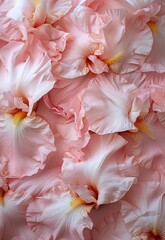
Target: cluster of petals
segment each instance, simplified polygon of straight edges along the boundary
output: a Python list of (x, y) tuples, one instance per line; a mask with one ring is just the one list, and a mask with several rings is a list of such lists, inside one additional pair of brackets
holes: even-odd
[(161, 0), (15, 0), (0, 0), (0, 240), (165, 240), (165, 150), (164, 146), (165, 136), (165, 56), (164, 52), (165, 40), (165, 3)]

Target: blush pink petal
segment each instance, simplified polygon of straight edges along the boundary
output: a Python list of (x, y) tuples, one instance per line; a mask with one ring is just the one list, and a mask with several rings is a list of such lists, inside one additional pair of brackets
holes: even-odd
[(74, 205), (75, 198), (71, 196), (71, 194), (67, 191), (63, 192), (56, 189), (40, 197), (36, 198), (36, 200), (29, 205), (27, 211), (26, 215), (28, 224), (38, 236), (42, 240), (56, 239), (71, 240), (78, 240), (76, 239), (84, 240), (83, 233), (84, 228), (92, 228), (92, 222), (88, 216), (88, 211), (90, 211), (90, 207), (86, 206), (81, 203), (76, 205)]
[(162, 161), (164, 157), (164, 146), (163, 142), (165, 129), (160, 123), (156, 113), (148, 113), (143, 119), (138, 122), (138, 120), (137, 119), (136, 125), (138, 129), (138, 131), (134, 133), (129, 132), (121, 133), (122, 137), (124, 137), (128, 142), (127, 146), (126, 146), (129, 153), (130, 154), (136, 156), (140, 165), (147, 167), (147, 168), (151, 168), (152, 164), (153, 164), (153, 160), (157, 159), (157, 161)]
[(6, 156), (8, 161), (8, 167), (9, 177), (21, 177), (35, 174), (39, 169), (43, 169), (46, 165), (44, 163), (47, 157), (50, 152), (55, 151), (54, 141), (54, 137), (50, 129), (48, 124), (42, 119), (38, 117), (30, 117), (32, 118), (27, 117), (23, 119), (17, 124), (15, 124), (12, 116), (8, 114), (0, 117), (0, 136), (1, 142), (0, 151), (1, 155)]
[(8, 173), (7, 172), (7, 159), (3, 156), (1, 156), (0, 159), (0, 192), (3, 191), (7, 191), (8, 189), (7, 180), (6, 182), (6, 177)]
[(153, 105), (153, 110), (157, 112), (165, 112), (165, 88), (158, 85), (158, 86), (152, 89), (151, 97), (154, 102)]
[(59, 80), (52, 90), (44, 97), (44, 101), (47, 107), (55, 113), (56, 113), (64, 117), (56, 117), (56, 122), (54, 125), (60, 134), (70, 146), (75, 146), (84, 147), (87, 143), (89, 139), (88, 127), (88, 123), (86, 119), (84, 108), (82, 101), (82, 97), (87, 85), (91, 78), (87, 74), (86, 78), (80, 77), (73, 80), (69, 79), (63, 79)]
[(43, 24), (37, 28), (37, 30), (35, 33), (37, 37), (38, 38), (45, 48), (48, 54), (48, 55), (55, 64), (62, 58), (62, 53), (65, 49), (67, 44), (67, 42), (70, 38), (71, 37), (69, 33), (64, 32), (57, 29), (48, 24)]
[(1, 203), (0, 206), (0, 217), (1, 219), (0, 224), (0, 228), (1, 240), (13, 239), (14, 240), (18, 239), (25, 240), (29, 239), (30, 240), (35, 240), (38, 238), (37, 237), (27, 225), (26, 220), (26, 215), (25, 217), (27, 205), (29, 204), (31, 199), (25, 193), (19, 194), (17, 194), (11, 191), (8, 191), (4, 196), (2, 205)]
[(27, 30), (23, 23), (6, 17), (0, 14), (1, 22), (0, 21), (1, 26), (0, 33), (0, 39), (6, 41), (6, 42), (15, 41), (23, 41), (27, 39)]
[(159, 112), (157, 113), (162, 112), (162, 114), (165, 110), (164, 97), (165, 99), (165, 86), (164, 79), (165, 75), (164, 73), (150, 72), (151, 73), (146, 73), (146, 81), (148, 81), (150, 90), (150, 95), (153, 102), (153, 103), (152, 107), (154, 111)]
[(48, 93), (45, 97), (44, 95), (44, 101), (47, 107), (60, 115), (66, 117), (64, 118), (69, 118), (74, 116), (73, 110), (74, 111), (78, 114), (80, 110), (80, 107), (83, 94), (86, 89), (88, 84), (91, 79), (91, 75), (87, 75), (84, 79), (84, 77), (75, 78), (74, 81), (71, 79), (60, 79), (56, 84)]
[(53, 24), (54, 23), (62, 17), (69, 11), (72, 6), (70, 0), (56, 0), (55, 2), (52, 0), (47, 0), (49, 1), (43, 0), (37, 1), (29, 0), (28, 2), (24, 0), (19, 0), (21, 1), (15, 2), (8, 13), (8, 16), (13, 19), (23, 21), (26, 23), (28, 20), (32, 27), (37, 27), (45, 23)]
[[(54, 166), (56, 162), (56, 158), (57, 158), (53, 152), (48, 158), (44, 169), (40, 169), (37, 173), (31, 176), (27, 176), (22, 178), (23, 179), (11, 179), (10, 182), (10, 189), (11, 189), (18, 193), (22, 192), (26, 192), (28, 194), (34, 196), (32, 197), (37, 197), (38, 195), (42, 195), (46, 193), (49, 190), (60, 183), (61, 169), (58, 167)], [(50, 163), (51, 160), (51, 165)]]
[(83, 187), (88, 186), (88, 188), (93, 190), (99, 196), (95, 199), (97, 200), (97, 205), (110, 203), (118, 200), (127, 192), (134, 182), (138, 173), (138, 166), (133, 162), (133, 158), (125, 156), (125, 151), (123, 147), (126, 143), (119, 135), (115, 134), (104, 136), (100, 136), (92, 134), (91, 138), (86, 148), (83, 149), (84, 156), (83, 160), (79, 159), (75, 162), (74, 159), (68, 158), (67, 154), (66, 154), (62, 168), (63, 178), (66, 183), (70, 185), (72, 189), (76, 189), (81, 186)]
[(164, 239), (165, 235), (164, 234), (164, 222), (160, 221), (165, 208), (164, 203), (164, 190), (158, 181), (154, 181), (150, 179), (151, 180), (140, 181), (131, 189), (129, 193), (122, 202), (122, 206), (121, 211), (126, 227), (130, 233), (133, 239), (140, 239), (140, 236), (150, 240), (149, 235), (156, 239), (157, 238)]
[(153, 36), (153, 44), (152, 49), (149, 55), (146, 60), (141, 69), (144, 72), (148, 72), (155, 71), (159, 73), (161, 73), (165, 72), (165, 64), (164, 55), (162, 51), (163, 46), (164, 48), (165, 34), (165, 15), (156, 17), (155, 23), (150, 23), (154, 26), (152, 27), (151, 25), (151, 28)]
[(52, 24), (59, 20), (68, 13), (72, 6), (72, 1), (70, 0), (55, 0), (57, 1), (51, 0), (41, 0), (43, 1), (43, 5), (46, 5), (46, 22), (50, 24)]
[(120, 203), (114, 203), (112, 204), (107, 204), (102, 206), (101, 208), (95, 209), (89, 215), (93, 222), (93, 228), (90, 230), (85, 230), (85, 231), (84, 235), (86, 240), (107, 240), (111, 239), (120, 240), (131, 240), (130, 235), (126, 229), (125, 224), (122, 218), (120, 208)]
[(126, 2), (128, 2), (130, 4), (132, 12), (134, 11), (134, 14), (138, 15), (144, 23), (148, 21), (149, 21), (149, 19), (155, 15), (160, 11), (161, 7), (161, 5), (159, 1), (147, 0), (126, 0)]
[(134, 123), (139, 115), (141, 110), (142, 104), (138, 90), (134, 84), (131, 84), (120, 76), (114, 75), (101, 75), (93, 79), (89, 84), (83, 98), (84, 106), (86, 114), (87, 119), (89, 122), (90, 129), (95, 132), (99, 134), (106, 134), (116, 132), (120, 132), (128, 130), (136, 130)]
[(100, 29), (101, 29), (105, 26), (109, 19), (108, 15), (106, 13), (102, 13), (102, 14), (96, 12), (92, 9), (84, 6), (80, 6), (76, 8), (75, 8), (73, 12), (70, 15), (72, 20), (78, 29), (81, 29), (81, 31), (86, 33), (90, 33), (95, 32), (93, 33), (99, 34)]
[(118, 74), (128, 73), (134, 71), (140, 67), (145, 61), (147, 56), (150, 54), (153, 42), (152, 34), (148, 26), (142, 26), (141, 22), (138, 18), (131, 14), (126, 13), (124, 10), (118, 9), (113, 9), (108, 12), (111, 19), (109, 22), (100, 32), (104, 42), (105, 51), (101, 58), (105, 60), (103, 61), (108, 64), (109, 68), (114, 72)]
[[(97, 42), (97, 43), (91, 39), (90, 32), (85, 32), (78, 27), (77, 24), (76, 18), (67, 16), (61, 23), (61, 26), (64, 31), (69, 32), (72, 34), (72, 41), (69, 42), (68, 45), (63, 54), (63, 57), (58, 65), (55, 70), (58, 75), (65, 78), (75, 78), (86, 75), (91, 71), (100, 73), (105, 72), (103, 71), (108, 72), (108, 68), (106, 64), (101, 60), (99, 56), (101, 55), (104, 50), (104, 47), (102, 43)], [(96, 27), (95, 31), (97, 32), (99, 28)], [(89, 14), (93, 14), (92, 12)], [(96, 17), (99, 18), (99, 16)]]
[(34, 48), (35, 44), (39, 43), (34, 41), (36, 40), (32, 38), (32, 42), (29, 44), (25, 44), (16, 42), (10, 43), (4, 47), (1, 51), (1, 58), (3, 65), (1, 65), (0, 71), (3, 76), (0, 82), (2, 87), (0, 93), (10, 91), (14, 95), (18, 97), (24, 97), (28, 100), (29, 106), (29, 116), (35, 103), (54, 86), (55, 80), (51, 72), (51, 61), (49, 57), (39, 48)]

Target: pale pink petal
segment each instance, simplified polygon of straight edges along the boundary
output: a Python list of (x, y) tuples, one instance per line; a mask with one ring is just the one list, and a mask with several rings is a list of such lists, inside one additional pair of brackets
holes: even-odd
[(52, 26), (47, 24), (43, 24), (37, 28), (37, 30), (35, 33), (37, 37), (42, 43), (46, 50), (49, 56), (54, 63), (57, 63), (62, 57), (62, 52), (65, 50), (67, 42), (71, 37), (69, 33), (64, 32), (52, 27)]
[[(56, 121), (54, 125), (60, 134), (70, 146), (75, 146), (84, 147), (87, 143), (89, 139), (88, 126), (82, 101), (82, 97), (84, 92), (87, 85), (90, 80), (90, 76), (86, 76), (86, 78), (81, 77), (77, 78), (73, 81), (69, 79), (63, 79), (59, 80), (52, 90), (44, 97), (45, 105), (54, 112), (64, 117), (56, 117)], [(46, 120), (49, 121), (49, 119)]]
[(44, 163), (49, 153), (55, 150), (54, 141), (54, 137), (51, 130), (46, 122), (42, 119), (38, 117), (26, 117), (22, 119), (17, 122), (15, 118), (11, 115), (7, 114), (0, 117), (0, 132), (1, 144), (0, 149), (1, 155), (6, 155), (8, 162), (8, 171), (10, 177), (22, 177), (28, 175), (32, 175), (36, 173), (39, 169), (43, 169), (45, 165)]
[(144, 166), (148, 168), (151, 168), (154, 159), (158, 161), (163, 160), (164, 156), (164, 143), (163, 138), (164, 140), (165, 129), (160, 123), (156, 114), (154, 113), (149, 113), (144, 119), (138, 120), (135, 124), (139, 130), (135, 133), (131, 132), (120, 133), (128, 142), (127, 146), (126, 146), (129, 153), (130, 154), (136, 156), (140, 165)]
[(94, 55), (89, 55), (88, 58), (88, 63), (89, 61), (88, 66), (90, 71), (96, 74), (100, 74), (104, 72), (107, 72), (107, 65), (101, 60), (96, 56)]
[(155, 72), (161, 73), (165, 72), (165, 62), (164, 55), (162, 49), (164, 48), (165, 34), (165, 15), (155, 18), (157, 19), (152, 21), (151, 22), (149, 26), (151, 27), (151, 28), (153, 36), (153, 44), (151, 52), (147, 58), (141, 69), (144, 72), (157, 71)]
[[(95, 42), (91, 37), (90, 32), (83, 32), (79, 26), (77, 26), (77, 19), (73, 17), (73, 19), (68, 16), (61, 22), (61, 26), (64, 31), (69, 32), (71, 33), (73, 37), (72, 41), (68, 42), (68, 45), (63, 54), (63, 57), (60, 62), (55, 69), (56, 74), (60, 75), (61, 77), (68, 78), (76, 78), (87, 74), (91, 71), (95, 73), (97, 73), (108, 72), (108, 68), (106, 64), (100, 59), (100, 55), (104, 52), (104, 45), (100, 42)], [(93, 14), (91, 10), (91, 15)]]
[(149, 73), (145, 73), (146, 79), (144, 81), (149, 83), (150, 96), (153, 102), (152, 109), (157, 112), (164, 112), (165, 110), (164, 100), (165, 94), (165, 83), (164, 81), (165, 75), (164, 73), (150, 72)]
[[(0, 192), (2, 193), (4, 190), (5, 192), (8, 191), (8, 185), (6, 180), (7, 172), (7, 159), (3, 156), (1, 156), (0, 159)], [(0, 201), (2, 201), (2, 196), (0, 196)]]
[(0, 226), (1, 240), (5, 240), (10, 239), (17, 240), (19, 239), (24, 240), (28, 240), (26, 239), (32, 240), (37, 239), (37, 237), (27, 225), (26, 220), (26, 215), (25, 217), (26, 211), (27, 205), (28, 205), (31, 199), (25, 193), (19, 194), (17, 194), (11, 191), (9, 191), (4, 195), (3, 200), (3, 201), (4, 202), (0, 203), (0, 219), (1, 217)]
[(103, 136), (99, 136), (95, 134), (92, 134), (90, 141), (86, 148), (83, 149), (84, 155), (83, 160), (79, 159), (75, 162), (74, 158), (69, 157), (67, 153), (64, 159), (64, 163), (62, 167), (63, 177), (66, 183), (70, 185), (72, 189), (76, 189), (80, 187), (88, 186), (88, 188), (94, 191), (98, 196), (96, 199), (98, 205), (106, 203), (114, 202), (120, 199), (129, 189), (134, 182), (138, 173), (138, 166), (133, 162), (133, 158), (125, 156), (125, 151), (123, 147), (126, 143), (123, 139), (116, 134), (114, 134)]
[(73, 240), (78, 240), (76, 239), (84, 240), (83, 233), (84, 228), (92, 228), (92, 222), (88, 216), (88, 212), (92, 208), (89, 206), (85, 206), (82, 200), (76, 198), (71, 196), (70, 192), (64, 192), (57, 190), (53, 190), (43, 196), (36, 198), (36, 200), (29, 205), (27, 211), (27, 220), (28, 224), (39, 237), (44, 240), (54, 239)]
[[(58, 115), (54, 110), (52, 105), (53, 112), (51, 109), (45, 107), (43, 102), (42, 104), (39, 104), (39, 109), (37, 109), (37, 113), (49, 123), (52, 129), (54, 134), (58, 134), (56, 135), (61, 137), (62, 145), (63, 147), (60, 146), (61, 149), (65, 149), (67, 147), (71, 147), (76, 146), (81, 148), (82, 147), (86, 146), (89, 140), (88, 125), (88, 124), (84, 116), (84, 112), (80, 108), (80, 112), (76, 113), (75, 111), (75, 118), (72, 111), (70, 114), (72, 115), (68, 118)], [(59, 108), (56, 109), (61, 113), (64, 110)], [(82, 107), (81, 106), (78, 101), (77, 107), (80, 107)]]
[[(154, 181), (150, 179), (149, 181), (141, 181), (132, 187), (129, 193), (122, 202), (122, 206), (121, 211), (128, 230), (133, 238), (131, 239), (136, 239), (135, 237), (142, 236), (147, 237), (143, 239), (164, 239), (164, 228), (164, 224), (160, 223), (159, 220), (164, 211), (165, 207), (161, 197), (164, 195), (164, 189), (160, 187), (159, 181)], [(163, 225), (163, 229), (162, 230), (162, 225)], [(141, 238), (136, 238), (139, 239)]]
[(10, 2), (10, 8), (7, 14), (7, 16), (11, 18), (12, 19), (18, 20), (20, 21), (24, 21), (25, 16), (27, 20), (28, 19), (31, 19), (33, 17), (33, 13), (35, 9), (34, 1), (33, 0), (29, 0), (28, 2), (25, 0), (21, 0), (19, 1), (15, 1), (11, 4)]
[[(73, 109), (77, 110), (77, 115), (79, 111), (80, 110), (79, 105), (81, 105), (81, 100), (84, 92), (88, 84), (91, 79), (91, 75), (87, 75), (84, 79), (84, 77), (75, 78), (74, 81), (71, 79), (60, 79), (56, 84), (52, 90), (51, 89), (45, 97), (44, 95), (44, 101), (47, 107), (51, 109), (61, 115), (67, 118), (73, 117), (74, 116)], [(77, 108), (77, 105), (78, 101), (79, 103)]]
[(101, 29), (105, 26), (109, 19), (108, 15), (105, 13), (101, 14), (96, 12), (92, 9), (84, 6), (80, 6), (76, 8), (75, 8), (73, 12), (70, 15), (72, 20), (78, 29), (82, 29), (80, 30), (87, 33), (91, 33), (93, 32), (99, 34), (100, 29)]
[[(101, 207), (102, 208), (94, 209), (89, 215), (93, 222), (93, 228), (90, 230), (86, 230), (84, 234), (86, 240), (107, 240), (111, 239), (120, 240), (130, 240), (130, 235), (126, 229), (124, 222), (121, 215), (120, 208), (120, 204), (118, 203), (114, 203), (112, 204), (107, 204)], [(88, 234), (90, 235), (88, 237), (87, 233)]]
[(22, 0), (14, 2), (12, 7), (8, 13), (8, 15), (10, 18), (22, 21), (28, 20), (32, 27), (36, 27), (45, 23), (46, 22), (50, 24), (54, 23), (62, 17), (69, 11), (72, 6), (71, 1), (65, 0), (56, 0), (55, 2), (52, 0), (38, 0), (40, 1), (34, 0), (29, 0), (28, 2), (23, 0)]
[(151, 50), (153, 41), (152, 34), (148, 26), (142, 26), (141, 22), (138, 18), (133, 15), (127, 13), (123, 10), (119, 9), (113, 9), (109, 11), (111, 19), (107, 25), (103, 29), (101, 32), (102, 37), (104, 38), (105, 44), (105, 51), (102, 57), (109, 67), (112, 71), (119, 74), (128, 73), (133, 71), (140, 67), (144, 62), (146, 58), (149, 54)]
[(158, 85), (158, 86), (152, 89), (151, 97), (154, 102), (153, 105), (153, 110), (159, 112), (165, 112), (165, 87), (162, 87)]
[(159, 1), (147, 0), (126, 0), (130, 5), (132, 7), (132, 11), (134, 11), (134, 14), (138, 15), (144, 23), (148, 20), (159, 12), (161, 8), (160, 2)]
[(1, 52), (1, 57), (3, 64), (0, 70), (4, 76), (1, 80), (1, 86), (2, 84), (1, 93), (8, 91), (12, 92), (13, 95), (24, 98), (28, 101), (29, 109), (29, 116), (35, 103), (54, 86), (55, 80), (51, 72), (51, 61), (49, 57), (39, 48), (34, 48), (35, 44), (39, 43), (32, 38), (32, 42), (29, 44), (18, 43), (16, 42), (10, 43), (3, 48)]
[(66, 15), (69, 10), (71, 9), (72, 5), (71, 0), (55, 0), (57, 1), (51, 0), (42, 0), (44, 6), (45, 4), (46, 6), (46, 22), (50, 24), (52, 24), (54, 23), (65, 15)]
[[(56, 154), (50, 154), (52, 155), (51, 158), (53, 159), (50, 159), (50, 156), (49, 156), (44, 169), (40, 170), (35, 174), (31, 176), (27, 176), (22, 178), (23, 179), (11, 179), (10, 182), (10, 189), (11, 189), (18, 193), (21, 192), (25, 192), (34, 197), (39, 195), (44, 194), (49, 190), (60, 183), (61, 169), (54, 166), (53, 162), (56, 163), (57, 157), (54, 155)], [(51, 161), (52, 163), (50, 164), (49, 162)]]
[(0, 31), (0, 39), (1, 39), (7, 42), (14, 41), (23, 41), (27, 39), (27, 30), (23, 23), (6, 17), (0, 14), (1, 22), (0, 21), (1, 26)]
[(95, 78), (90, 82), (86, 91), (83, 98), (85, 111), (86, 111), (86, 115), (91, 130), (99, 134), (104, 134), (116, 132), (120, 132), (128, 130), (136, 130), (134, 123), (139, 115), (141, 110), (142, 103), (139, 95), (138, 90), (134, 84), (131, 84), (126, 80), (119, 76), (111, 75), (102, 75)]

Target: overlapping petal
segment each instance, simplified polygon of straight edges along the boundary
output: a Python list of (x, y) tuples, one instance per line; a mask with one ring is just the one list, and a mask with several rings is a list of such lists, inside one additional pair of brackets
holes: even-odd
[(142, 107), (142, 102), (138, 90), (134, 84), (131, 84), (126, 80), (119, 76), (111, 75), (102, 75), (96, 77), (90, 82), (86, 91), (83, 98), (85, 111), (86, 111), (86, 115), (91, 130), (99, 134), (106, 134), (116, 132), (120, 132), (128, 130), (136, 130), (134, 123), (139, 115)]
[(1, 138), (0, 154), (6, 156), (8, 161), (8, 169), (10, 177), (22, 177), (26, 175), (31, 175), (36, 173), (39, 169), (43, 169), (45, 165), (44, 163), (49, 153), (55, 150), (54, 141), (54, 137), (50, 129), (48, 124), (42, 119), (38, 117), (27, 117), (23, 119), (18, 123), (14, 122), (15, 121), (11, 115), (5, 115), (0, 117), (0, 140)]
[(0, 218), (1, 216), (0, 227), (1, 238), (2, 240), (11, 239), (20, 239), (24, 240), (26, 239), (33, 240), (37, 240), (37, 237), (31, 229), (27, 226), (26, 219), (26, 209), (31, 200), (30, 196), (28, 196), (24, 193), (20, 194), (17, 194), (11, 191), (9, 191), (4, 195), (3, 200), (3, 202), (0, 202)]
[(88, 210), (89, 212), (92, 206), (85, 204), (82, 200), (71, 195), (70, 191), (59, 191), (59, 189), (55, 189), (50, 192), (42, 196), (37, 198), (35, 202), (32, 202), (29, 206), (27, 210), (27, 221), (29, 226), (33, 229), (40, 239), (44, 239), (47, 240), (51, 238), (54, 239), (74, 240), (79, 239), (84, 240), (83, 233), (84, 228), (92, 229), (92, 222), (88, 216)]
[(72, 5), (70, 0), (69, 1), (63, 0), (62, 1), (56, 0), (55, 2), (52, 0), (44, 1), (46, 0), (31, 0), (27, 2), (28, 1), (20, 0), (22, 1), (17, 1), (12, 4), (10, 9), (8, 13), (8, 16), (13, 19), (27, 22), (28, 20), (32, 27), (37, 27), (45, 23), (53, 24), (54, 23), (62, 17), (71, 9)]
[[(119, 9), (108, 10), (108, 12), (110, 19), (109, 23), (100, 31), (100, 33), (103, 39), (104, 43), (105, 50), (103, 54), (102, 53), (102, 58), (112, 71), (119, 74), (128, 73), (134, 71), (145, 62), (146, 57), (148, 56), (152, 48), (153, 39), (152, 34), (150, 30), (147, 26), (143, 26), (138, 18), (134, 17), (127, 13), (123, 10)], [(93, 36), (93, 41), (95, 38), (97, 39), (97, 36)], [(138, 42), (140, 38), (140, 43)]]
[(164, 224), (160, 221), (162, 218), (162, 214), (164, 214), (164, 192), (159, 181), (154, 181), (150, 179), (150, 181), (144, 180), (146, 181), (141, 181), (130, 190), (129, 194), (126, 199), (122, 203), (122, 208), (121, 210), (126, 226), (132, 237), (132, 239), (159, 239), (164, 239)]
[[(51, 62), (48, 56), (39, 48), (34, 48), (34, 44), (38, 43), (32, 37), (32, 42), (27, 45), (19, 43), (13, 42), (15, 43), (10, 43), (3, 48), (1, 50), (0, 56), (3, 64), (1, 64), (1, 70), (2, 78), (0, 82), (2, 87), (0, 93), (7, 92), (11, 92), (14, 96), (19, 97), (25, 98), (28, 102), (29, 106), (29, 115), (31, 112), (34, 104), (45, 94), (54, 86), (55, 80), (51, 72)], [(20, 53), (23, 55), (20, 57)]]
[[(84, 150), (84, 158), (79, 160), (79, 159), (75, 162), (74, 158), (69, 158), (65, 157), (64, 162), (62, 169), (64, 181), (70, 185), (72, 189), (76, 189), (75, 190), (81, 186), (82, 188), (86, 186), (89, 188), (87, 189), (94, 191), (96, 194), (97, 205), (114, 202), (120, 199), (129, 189), (132, 185), (136, 179), (138, 175), (138, 167), (133, 161), (133, 157), (129, 157), (125, 155), (125, 151), (123, 147), (126, 143), (123, 138), (122, 138), (116, 134), (105, 136), (100, 136), (92, 134), (90, 142)], [(77, 193), (80, 194), (80, 192)]]

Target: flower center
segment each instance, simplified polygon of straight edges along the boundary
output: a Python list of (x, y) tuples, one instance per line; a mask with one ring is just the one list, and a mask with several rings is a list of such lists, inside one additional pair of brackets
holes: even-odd
[(20, 111), (16, 113), (13, 118), (13, 121), (15, 125), (18, 125), (20, 121), (26, 117), (27, 116), (27, 112), (24, 112)]
[(74, 209), (80, 206), (81, 205), (82, 205), (86, 204), (84, 200), (83, 200), (79, 197), (72, 199), (70, 203), (71, 210), (72, 209)]
[(156, 138), (151, 131), (148, 125), (145, 123), (141, 121), (136, 121), (135, 124), (136, 127), (142, 132), (152, 139), (155, 140)]
[(117, 64), (120, 60), (121, 61), (124, 56), (124, 51), (122, 51), (120, 52), (112, 57), (113, 58), (105, 59), (104, 61), (106, 64), (111, 65)]
[(4, 195), (5, 193), (3, 189), (1, 187), (0, 189), (0, 205), (4, 204), (3, 203)]
[(149, 231), (147, 235), (149, 240), (163, 240), (163, 239), (156, 228), (153, 228), (153, 230)]
[(156, 23), (151, 20), (147, 23), (147, 24), (152, 31), (153, 32), (158, 33), (158, 28)]

